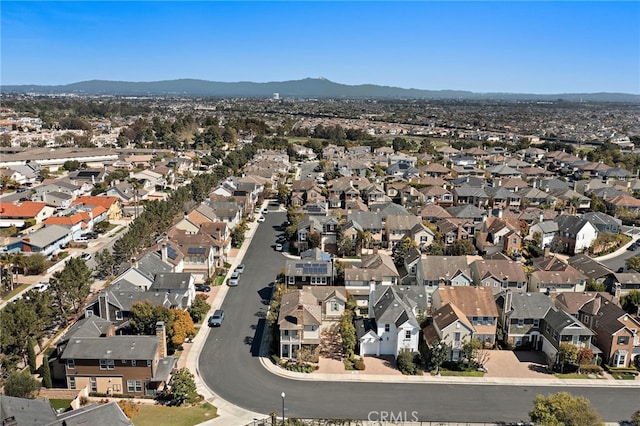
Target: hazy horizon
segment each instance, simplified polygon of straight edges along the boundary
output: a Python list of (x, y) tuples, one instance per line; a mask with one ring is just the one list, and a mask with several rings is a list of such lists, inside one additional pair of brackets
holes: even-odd
[(69, 2), (4, 1), (1, 9), (2, 85), (62, 85), (91, 80), (146, 82), (181, 79), (198, 79), (216, 82), (278, 82), (323, 77), (333, 82), (350, 85), (368, 84), (427, 90), (461, 90), (479, 93), (514, 93), (541, 94), (602, 92), (640, 94), (640, 2), (445, 2)]

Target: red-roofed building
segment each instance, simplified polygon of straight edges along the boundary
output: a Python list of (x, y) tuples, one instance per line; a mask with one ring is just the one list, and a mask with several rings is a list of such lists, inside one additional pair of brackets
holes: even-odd
[(44, 220), (53, 215), (55, 208), (44, 203), (40, 202), (24, 201), (25, 202), (4, 203), (0, 203), (0, 227), (6, 227), (15, 226), (19, 228), (23, 227), (27, 219), (34, 219), (36, 224), (42, 223)]
[[(81, 196), (76, 198), (74, 205), (77, 206), (92, 206), (96, 207), (99, 206), (105, 209), (107, 220), (117, 220), (122, 218), (122, 210), (119, 198), (111, 196)], [(94, 212), (94, 218), (97, 217)]]

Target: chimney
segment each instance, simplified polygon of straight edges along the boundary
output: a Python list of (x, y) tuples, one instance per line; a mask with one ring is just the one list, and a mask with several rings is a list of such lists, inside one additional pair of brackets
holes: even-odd
[(168, 258), (168, 253), (167, 244), (165, 243), (162, 244), (161, 253), (161, 258), (163, 262), (167, 262)]
[(162, 321), (158, 321), (156, 324), (156, 335), (159, 340), (159, 357), (164, 359), (167, 355), (167, 351), (166, 334), (165, 323)]
[(108, 294), (104, 291), (102, 291), (99, 296), (98, 303), (99, 314), (100, 318), (110, 322), (110, 318), (108, 306)]
[(375, 305), (374, 293), (376, 286), (376, 282), (372, 279), (369, 284), (369, 305), (368, 314), (369, 318), (374, 318), (374, 303)]
[(372, 250), (373, 250), (373, 254), (378, 254), (378, 247), (376, 246), (374, 246)]
[(134, 257), (132, 257), (130, 261), (132, 269), (133, 268), (137, 268), (138, 266), (138, 262), (136, 258)]
[(615, 300), (619, 301), (620, 299), (621, 291), (621, 287), (620, 283), (616, 282), (614, 285), (614, 296)]
[(544, 247), (543, 253), (543, 257), (546, 258), (550, 256), (550, 248), (548, 245)]
[(502, 209), (498, 209), (498, 218), (501, 219), (502, 219), (503, 215), (503, 211)]
[(512, 307), (512, 293), (510, 290), (506, 290), (505, 294), (504, 305), (504, 310), (503, 308), (504, 314), (505, 314), (511, 311)]

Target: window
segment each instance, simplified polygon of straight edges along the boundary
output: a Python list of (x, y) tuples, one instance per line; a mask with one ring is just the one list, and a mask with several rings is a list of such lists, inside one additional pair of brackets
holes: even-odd
[(121, 385), (119, 384), (115, 384), (114, 383), (113, 388), (114, 393), (120, 393), (121, 391)]
[(288, 284), (294, 284), (295, 282), (295, 277), (293, 276), (289, 276), (288, 279)]
[(140, 380), (127, 380), (127, 390), (129, 393), (138, 392), (142, 392), (142, 381)]
[(91, 391), (93, 392), (97, 392), (97, 382), (95, 377), (90, 377), (90, 381)]
[(115, 368), (115, 364), (113, 359), (101, 359), (100, 362), (100, 369), (103, 370), (112, 370)]
[(135, 367), (137, 363), (136, 360), (131, 360), (131, 366), (134, 367)]
[(69, 388), (72, 389), (76, 389), (76, 385), (75, 378), (74, 376), (69, 376), (68, 379)]
[(524, 325), (524, 319), (520, 318), (519, 320), (518, 318), (518, 327), (523, 327)]
[(540, 323), (540, 320), (538, 319), (534, 319), (533, 322), (533, 327), (534, 327), (538, 328)]
[(618, 336), (617, 340), (617, 344), (620, 345), (627, 345), (629, 342), (629, 336)]
[(150, 360), (148, 360), (146, 361), (147, 367), (151, 367), (152, 365), (152, 361)]
[(411, 339), (411, 334), (412, 334), (410, 330), (406, 330), (405, 333), (405, 339)]
[(390, 330), (390, 324), (385, 324), (385, 332), (389, 332)]
[(115, 313), (115, 319), (117, 320), (121, 320), (123, 319), (123, 315), (122, 311), (118, 310)]
[(289, 334), (289, 330), (284, 330), (283, 333), (284, 336), (288, 336)]
[(67, 359), (66, 365), (67, 367), (67, 369), (75, 369), (75, 360), (73, 359)]
[(339, 305), (337, 301), (333, 300), (332, 302), (331, 300), (331, 310), (332, 312), (336, 312), (339, 311)]

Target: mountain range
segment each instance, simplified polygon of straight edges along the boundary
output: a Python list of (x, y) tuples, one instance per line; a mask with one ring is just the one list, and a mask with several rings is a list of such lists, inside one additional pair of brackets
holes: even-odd
[(640, 95), (636, 94), (602, 92), (594, 93), (527, 94), (523, 93), (483, 93), (455, 90), (428, 90), (375, 85), (371, 84), (355, 85), (340, 84), (323, 78), (306, 78), (299, 80), (260, 83), (252, 82), (221, 82), (193, 79), (182, 79), (148, 82), (133, 82), (98, 80), (83, 81), (64, 85), (5, 85), (0, 88), (1, 93), (75, 94), (82, 95), (162, 96), (271, 98), (275, 92), (282, 98), (329, 98), (356, 99), (360, 98), (383, 99), (451, 99), (474, 100), (511, 100), (556, 101), (560, 99), (567, 101), (602, 102), (625, 102), (640, 103)]

